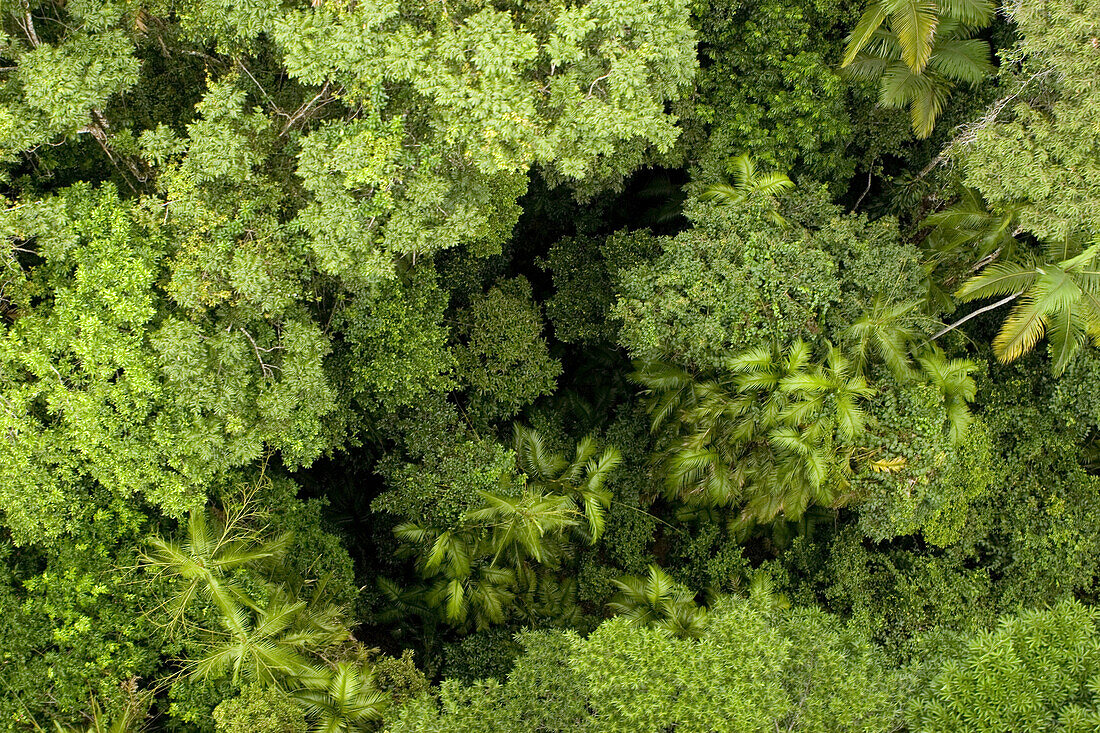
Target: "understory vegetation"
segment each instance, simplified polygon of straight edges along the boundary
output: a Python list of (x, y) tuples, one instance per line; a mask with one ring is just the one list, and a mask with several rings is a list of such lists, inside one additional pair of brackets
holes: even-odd
[(1100, 3), (1085, 0), (3, 0), (0, 20), (0, 730), (64, 733), (648, 732), (1092, 732), (1100, 727)]

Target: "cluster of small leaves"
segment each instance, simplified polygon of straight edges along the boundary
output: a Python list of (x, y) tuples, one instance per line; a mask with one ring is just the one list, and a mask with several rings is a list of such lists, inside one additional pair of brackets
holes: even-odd
[(525, 278), (520, 277), (498, 283), (461, 313), (459, 332), (461, 342), (454, 350), (457, 369), (470, 392), (470, 410), (478, 421), (490, 422), (510, 419), (540, 396), (552, 392), (561, 371), (561, 365), (549, 355), (547, 343), (542, 334), (543, 324), (539, 306), (532, 301), (531, 287)]
[(654, 733), (676, 727), (688, 730), (750, 731), (777, 728), (784, 730), (820, 730), (838, 726), (862, 730), (888, 730), (899, 722), (900, 705), (893, 694), (894, 681), (874, 649), (857, 631), (818, 611), (783, 611), (751, 601), (725, 597), (715, 608), (699, 641), (680, 638), (618, 618), (603, 624), (585, 640), (572, 633), (527, 634), (522, 637), (526, 649), (505, 682), (443, 683), (437, 700), (425, 697), (409, 705), (388, 729), (396, 733), (450, 729), (468, 731), (525, 731), (539, 724), (556, 731), (606, 730)]
[(18, 317), (0, 338), (4, 431), (19, 449), (4, 451), (0, 460), (8, 522), (20, 540), (60, 534), (88, 510), (82, 496), (95, 484), (120, 497), (138, 494), (172, 514), (201, 501), (209, 484), (228, 471), (258, 459), (266, 448), (280, 449), (289, 465), (308, 463), (327, 445), (321, 420), (335, 405), (322, 365), (329, 343), (310, 320), (290, 318), (272, 323), (230, 311), (214, 317), (191, 320), (174, 317), (158, 281), (164, 276), (166, 240), (131, 204), (120, 200), (114, 190), (77, 186), (55, 198), (8, 212), (5, 222), (10, 246), (41, 257), (42, 263), (25, 271), (13, 291)]

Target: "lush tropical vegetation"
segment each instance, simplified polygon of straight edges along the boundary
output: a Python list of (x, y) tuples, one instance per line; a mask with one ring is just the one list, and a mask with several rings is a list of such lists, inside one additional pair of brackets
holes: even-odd
[(392, 0), (3, 0), (0, 24), (0, 730), (111, 733), (762, 732), (1100, 731), (1100, 5), (1094, 0)]

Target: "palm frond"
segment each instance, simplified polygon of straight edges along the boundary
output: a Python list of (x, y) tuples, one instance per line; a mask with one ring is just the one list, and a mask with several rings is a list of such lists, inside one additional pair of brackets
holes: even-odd
[(957, 291), (956, 296), (962, 303), (985, 298), (1010, 295), (1026, 291), (1035, 283), (1038, 273), (1033, 269), (1024, 267), (1015, 263), (993, 263), (985, 268), (979, 275), (971, 278)]
[(989, 76), (994, 70), (990, 57), (990, 48), (987, 41), (979, 39), (959, 39), (938, 42), (929, 62), (929, 66), (951, 80), (974, 84)]
[(931, 56), (934, 36), (939, 19), (937, 4), (934, 0), (882, 0), (889, 17), (890, 28), (897, 35), (901, 48), (902, 58), (907, 66), (916, 74), (922, 73)]
[(1046, 299), (1041, 293), (1027, 293), (1018, 300), (993, 341), (994, 353), (1002, 363), (1013, 361), (1031, 350), (1044, 334), (1047, 314)]
[(987, 25), (991, 20), (994, 10), (994, 3), (990, 0), (937, 0), (941, 14), (959, 21), (971, 27), (981, 27)]
[(841, 67), (847, 67), (852, 63), (856, 56), (869, 42), (873, 33), (884, 23), (888, 15), (887, 9), (883, 2), (877, 1), (870, 4), (851, 33), (848, 37), (844, 55), (841, 62)]

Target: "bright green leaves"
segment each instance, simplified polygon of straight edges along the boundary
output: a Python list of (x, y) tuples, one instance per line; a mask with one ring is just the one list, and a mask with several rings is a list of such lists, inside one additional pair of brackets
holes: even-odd
[[(1004, 363), (1030, 352), (1041, 339), (1046, 337), (1054, 373), (1060, 376), (1085, 344), (1100, 337), (1100, 277), (1097, 273), (1096, 237), (1100, 232), (1096, 201), (1100, 199), (1100, 170), (1097, 166), (1095, 116), (1097, 101), (1094, 81), (1099, 71), (1093, 44), (1100, 25), (1097, 9), (1070, 2), (1056, 2), (1040, 11), (1029, 6), (1014, 7), (1009, 15), (1019, 24), (1021, 38), (1016, 51), (1024, 66), (1006, 65), (1002, 73), (1011, 93), (994, 106), (995, 112), (975, 128), (961, 157), (967, 189), (961, 201), (928, 219), (935, 226), (928, 244), (951, 255), (962, 250), (962, 245), (975, 243), (978, 257), (969, 256), (971, 271), (984, 267), (955, 293), (962, 302), (998, 297), (974, 315), (1012, 302), (1012, 309), (993, 341), (994, 354)], [(1045, 253), (1026, 252), (1027, 235), (1042, 242)]]
[[(77, 32), (54, 45), (40, 42), (36, 34), (25, 42), (31, 49), (19, 53), (14, 46), (5, 52), (5, 56), (17, 59), (16, 71), (2, 72), (9, 77), (2, 83), (6, 103), (0, 108), (0, 159), (12, 159), (20, 152), (51, 141), (58, 136), (72, 136), (81, 131), (106, 136), (101, 109), (115, 96), (128, 90), (137, 83), (139, 66), (129, 39), (116, 29), (98, 33)], [(29, 32), (33, 32), (33, 21), (27, 20)]]
[(349, 123), (327, 124), (303, 138), (297, 171), (306, 189), (313, 193), (313, 201), (299, 213), (295, 223), (310, 235), (310, 247), (318, 257), (320, 269), (327, 273), (341, 276), (353, 283), (372, 283), (392, 276), (392, 265), (381, 246), (383, 225), (395, 207), (393, 188), (400, 183), (403, 174), (399, 161), (403, 132), (399, 119), (385, 124), (377, 120), (360, 120)]
[(487, 8), (454, 25), (445, 23), (425, 54), (424, 65), (410, 81), (419, 93), (433, 100), (438, 117), (431, 123), (444, 142), (458, 146), (482, 173), (524, 171), (536, 157), (535, 144), (542, 130), (530, 84), (525, 78), (539, 52), (537, 39), (515, 27), (510, 14)]
[(1084, 733), (1100, 726), (1100, 690), (1096, 689), (1100, 673), (1100, 641), (1097, 637), (1095, 612), (1075, 602), (1063, 602), (1048, 610), (1030, 611), (1001, 621), (995, 630), (980, 633), (968, 640), (964, 648), (951, 651), (939, 665), (928, 686), (928, 697), (911, 702), (911, 728), (919, 733), (952, 733), (975, 730), (1055, 730), (1061, 733)]
[(1019, 216), (1019, 226), (1043, 241), (1058, 240), (1084, 231), (1089, 238), (1100, 234), (1100, 162), (1096, 152), (1100, 139), (1094, 120), (1100, 100), (1094, 81), (1100, 73), (1100, 64), (1092, 41), (1100, 31), (1100, 12), (1092, 5), (1063, 0), (1039, 6), (1028, 4), (1010, 7), (1009, 14), (1019, 28), (1020, 40), (1012, 55), (1027, 60), (1020, 64), (1005, 64), (1002, 74), (1006, 87), (1003, 101), (988, 122), (976, 128), (962, 158), (966, 185), (977, 188), (992, 207), (1000, 209), (1026, 203)]
[(70, 517), (83, 512), (82, 502), (64, 498), (68, 493), (82, 490), (86, 479), (78, 467), (87, 460), (93, 478), (125, 494), (144, 489), (159, 500), (173, 505), (188, 495), (176, 476), (164, 476), (141, 458), (151, 440), (146, 424), (162, 394), (155, 363), (145, 344), (143, 332), (156, 313), (156, 300), (150, 291), (159, 269), (159, 243), (133, 221), (129, 212), (110, 191), (99, 195), (83, 187), (35, 211), (9, 213), (7, 226), (24, 241), (33, 238), (46, 264), (33, 272), (37, 287), (49, 294), (49, 299), (37, 304), (30, 300), (19, 304), (21, 315), (0, 340), (0, 371), (6, 407), (2, 416), (12, 445), (0, 459), (11, 525), (21, 538), (38, 528), (50, 535), (62, 531)]
[(40, 46), (20, 57), (17, 78), (21, 82), (26, 105), (45, 115), (50, 128), (71, 133), (84, 125), (91, 110), (102, 105), (113, 95), (126, 91), (137, 82), (138, 62), (133, 56), (129, 40), (118, 31), (98, 34), (74, 36), (57, 46)]
[(68, 520), (88, 510), (87, 486), (97, 483), (117, 496), (139, 495), (170, 512), (179, 512), (201, 501), (210, 482), (227, 470), (256, 460), (266, 447), (280, 450), (292, 466), (310, 462), (332, 440), (321, 420), (335, 405), (322, 365), (330, 343), (304, 313), (297, 311), (274, 323), (231, 309), (216, 316), (187, 320), (173, 313), (162, 291), (167, 243), (156, 230), (151, 231), (135, 206), (118, 200), (111, 190), (96, 192), (82, 186), (40, 205), (10, 212), (7, 224), (24, 248), (32, 245), (45, 262), (32, 269), (18, 317), (5, 332), (0, 347), (0, 386), (8, 409), (2, 415), (17, 449), (3, 452), (0, 465), (11, 500), (8, 521), (21, 539), (37, 531), (49, 536), (65, 530)]
[(664, 103), (676, 99), (693, 79), (696, 63), (693, 54), (684, 54), (685, 49), (694, 49), (694, 34), (688, 24), (686, 5), (677, 0), (635, 3), (624, 0), (599, 0), (560, 11), (547, 45), (548, 67), (541, 68), (547, 96), (542, 103), (555, 121), (547, 131), (540, 157), (568, 178), (583, 178), (594, 172), (601, 177), (620, 176), (626, 171), (613, 159), (619, 147), (642, 140), (651, 142), (659, 152), (667, 152), (678, 135), (673, 118), (664, 114)]
[(623, 617), (606, 621), (584, 640), (574, 633), (527, 634), (522, 637), (526, 650), (505, 682), (479, 682), (465, 687), (453, 680), (444, 684), (440, 701), (424, 699), (407, 707), (389, 729), (397, 733), (425, 733), (443, 730), (514, 733), (532, 730), (532, 723), (563, 733), (597, 730), (613, 733), (657, 733), (670, 730), (747, 732), (766, 730), (893, 730), (899, 725), (898, 682), (863, 635), (826, 614), (810, 610), (777, 611), (743, 599), (722, 598), (699, 640), (677, 638), (657, 628), (638, 627)]
[(247, 183), (256, 175), (254, 169), (264, 160), (265, 144), (270, 144), (272, 136), (270, 121), (261, 112), (245, 108), (246, 94), (233, 75), (211, 87), (194, 109), (201, 118), (187, 127), (189, 145), (178, 174), (186, 181), (198, 184), (211, 183), (220, 179), (234, 183)]
[(485, 7), (465, 16), (462, 9), (435, 19), (396, 16), (396, 6), (359, 6), (342, 14), (323, 8), (311, 13), (292, 14), (277, 26), (276, 40), (286, 53), (288, 70), (303, 81), (317, 85), (331, 79), (382, 109), (386, 82), (403, 86), (417, 96), (403, 101), (419, 109), (429, 147), (417, 154), (423, 157), (452, 151), (483, 175), (523, 172), (539, 163), (569, 178), (620, 177), (628, 170), (613, 155), (628, 148), (627, 165), (635, 165), (638, 141), (667, 152), (677, 135), (673, 118), (665, 113), (664, 104), (682, 94), (694, 75), (693, 40), (685, 5), (678, 0), (640, 3), (597, 1), (556, 11), (556, 15), (525, 27), (510, 13)]

